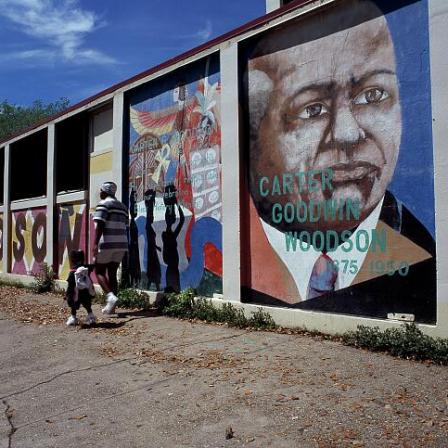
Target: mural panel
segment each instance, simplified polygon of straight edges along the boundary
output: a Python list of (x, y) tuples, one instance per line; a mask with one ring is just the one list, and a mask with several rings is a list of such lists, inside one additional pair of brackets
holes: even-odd
[(148, 289), (179, 291), (188, 287), (197, 288), (202, 295), (222, 291), (222, 247), (220, 125), (220, 87), (218, 57), (213, 56), (185, 70), (152, 83), (133, 97), (130, 102), (129, 182), (131, 222), (130, 232), (129, 270), (132, 284)]
[(69, 255), (72, 250), (83, 250), (87, 255), (87, 241), (86, 237), (87, 223), (87, 208), (86, 204), (65, 204), (57, 206), (58, 214), (58, 249), (57, 253), (58, 259), (58, 277), (64, 280), (67, 278), (70, 270)]
[(319, 311), (385, 318), (393, 313), (413, 314), (419, 322), (436, 322), (436, 285), (434, 227), (434, 207), (428, 35), (428, 14), (426, 1), (397, 1), (346, 0), (311, 16), (299, 19), (263, 34), (242, 50), (243, 89), (247, 128), (247, 165), (245, 239), (243, 295), (248, 301)]
[(12, 254), (11, 258), (12, 262), (12, 273), (24, 275), (34, 273), (39, 273), (42, 264), (45, 260), (46, 252), (46, 207), (21, 210), (12, 212), (12, 226), (11, 231), (12, 241), (11, 248)]
[(3, 213), (0, 213), (0, 272), (5, 272), (3, 265)]

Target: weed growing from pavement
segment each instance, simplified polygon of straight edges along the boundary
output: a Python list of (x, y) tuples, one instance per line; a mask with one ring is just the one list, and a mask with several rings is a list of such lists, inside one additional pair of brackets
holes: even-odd
[(193, 289), (188, 289), (178, 294), (168, 294), (165, 299), (161, 307), (161, 312), (168, 316), (186, 319), (196, 319), (209, 322), (227, 323), (230, 327), (247, 328), (247, 327), (268, 330), (272, 330), (278, 328), (270, 314), (260, 309), (252, 313), (251, 317), (247, 318), (241, 308), (237, 308), (228, 303), (224, 303), (220, 306), (215, 306), (211, 301), (204, 298), (195, 299), (195, 293)]
[(145, 292), (130, 288), (119, 290), (118, 295), (119, 300), (116, 306), (127, 308), (136, 308), (144, 310), (151, 308), (150, 300), (149, 296)]
[(374, 351), (385, 352), (393, 356), (401, 358), (423, 361), (431, 361), (438, 364), (448, 365), (448, 339), (434, 338), (424, 334), (414, 323), (410, 324), (406, 324), (398, 328), (387, 329), (382, 331), (377, 327), (358, 326), (356, 331), (347, 332), (342, 335), (342, 340), (345, 344)]
[(32, 290), (38, 294), (50, 292), (55, 292), (55, 281), (56, 275), (50, 265), (46, 263), (43, 263), (38, 273), (32, 273), (34, 280), (32, 287)]

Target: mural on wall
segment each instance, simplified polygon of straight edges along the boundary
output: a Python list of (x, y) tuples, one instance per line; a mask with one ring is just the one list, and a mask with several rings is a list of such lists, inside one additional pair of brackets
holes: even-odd
[(86, 253), (87, 242), (86, 238), (87, 218), (87, 209), (86, 204), (62, 204), (57, 206), (58, 212), (58, 248), (57, 252), (58, 260), (58, 277), (63, 280), (67, 279), (70, 268), (69, 255), (72, 250), (82, 250)]
[(3, 262), (3, 213), (0, 213), (0, 272), (6, 272), (4, 271)]
[(188, 287), (193, 287), (203, 294), (211, 294), (222, 291), (222, 246), (220, 124), (220, 89), (218, 57), (212, 56), (182, 71), (154, 82), (131, 98), (130, 105), (129, 181), (130, 235), (129, 268), (131, 283), (144, 288), (177, 292)]
[(244, 186), (247, 208), (243, 230), (246, 234), (243, 258), (251, 263), (243, 263), (243, 296), (247, 301), (319, 311), (385, 318), (393, 313), (413, 314), (418, 322), (436, 322), (436, 284), (434, 228), (434, 208), (427, 2), (347, 0), (311, 16), (302, 18), (265, 33), (242, 50), (245, 107), (247, 128), (247, 182)]
[(39, 273), (42, 264), (45, 260), (46, 252), (46, 207), (41, 207), (15, 211), (12, 212), (12, 223), (11, 232), (12, 242), (11, 246), (12, 254), (12, 266), (11, 273), (26, 275), (32, 273)]

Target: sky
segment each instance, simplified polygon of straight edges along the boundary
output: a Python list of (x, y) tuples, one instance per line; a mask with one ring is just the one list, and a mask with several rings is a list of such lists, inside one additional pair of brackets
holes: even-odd
[(46, 103), (65, 97), (73, 104), (201, 44), (264, 14), (265, 10), (265, 0), (0, 0), (0, 101), (7, 100), (10, 104), (27, 105), (38, 99)]

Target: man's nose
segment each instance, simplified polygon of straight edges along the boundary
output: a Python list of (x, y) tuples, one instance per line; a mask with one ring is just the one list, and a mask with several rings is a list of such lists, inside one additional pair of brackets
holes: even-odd
[(360, 126), (349, 105), (345, 105), (336, 109), (334, 113), (331, 132), (332, 132), (332, 138), (335, 143), (346, 144), (355, 144), (366, 137), (363, 130)]

